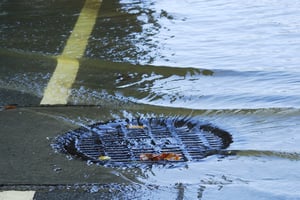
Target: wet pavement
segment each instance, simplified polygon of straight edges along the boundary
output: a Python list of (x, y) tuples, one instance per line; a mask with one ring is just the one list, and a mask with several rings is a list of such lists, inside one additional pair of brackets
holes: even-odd
[[(1, 157), (8, 162), (0, 162), (2, 171), (1, 176), (1, 186), (2, 190), (33, 191), (38, 191), (34, 195), (34, 199), (64, 199), (75, 198), (81, 199), (85, 198), (98, 199), (96, 198), (107, 199), (116, 198), (127, 199), (131, 197), (145, 196), (145, 194), (138, 192), (138, 189), (150, 192), (150, 188), (140, 185), (137, 177), (143, 176), (142, 170), (138, 168), (132, 168), (126, 169), (103, 167), (92, 164), (88, 164), (79, 159), (75, 159), (54, 151), (51, 145), (54, 141), (55, 137), (79, 126), (78, 117), (79, 115), (86, 124), (86, 119), (93, 119), (96, 121), (106, 121), (111, 119), (111, 113), (122, 115), (122, 110), (114, 110), (99, 106), (83, 107), (46, 106), (44, 107), (21, 107), (14, 109), (1, 111), (1, 126), (6, 134), (1, 137), (1, 148)], [(122, 107), (122, 109), (129, 110), (135, 110), (135, 108), (127, 105)], [(142, 107), (138, 107), (138, 110), (147, 110)], [(161, 108), (161, 115), (163, 112), (163, 108)], [(132, 191), (127, 194), (127, 190)]]
[[(300, 128), (299, 119), (299, 56), (299, 24), (295, 16), (299, 16), (297, 1), (291, 1), (280, 5), (275, 1), (271, 4), (265, 1), (242, 4), (235, 2), (226, 3), (219, 1), (187, 1), (174, 3), (167, 0), (162, 2), (77, 0), (72, 2), (57, 0), (42, 2), (38, 0), (25, 1), (3, 0), (0, 4), (1, 31), (0, 42), (0, 145), (0, 199), (212, 199), (299, 199), (299, 132)], [(179, 167), (169, 168), (154, 165), (150, 167), (104, 167), (57, 152), (51, 146), (57, 136), (80, 127), (116, 119), (133, 119), (140, 117), (193, 117), (204, 123), (211, 123), (231, 133), (234, 141), (228, 149), (230, 156), (218, 155), (210, 156), (198, 162), (188, 162)]]

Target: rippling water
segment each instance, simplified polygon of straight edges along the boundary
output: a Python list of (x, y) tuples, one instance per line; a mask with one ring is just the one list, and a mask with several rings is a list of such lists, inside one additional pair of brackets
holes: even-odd
[[(200, 67), (212, 69), (228, 69), (240, 71), (250, 71), (254, 70), (273, 71), (298, 71), (299, 59), (298, 53), (300, 41), (299, 36), (300, 32), (299, 13), (299, 1), (295, 0), (285, 2), (276, 0), (258, 1), (216, 1), (164, 1), (158, 2), (153, 6), (158, 10), (162, 9), (174, 16), (174, 20), (162, 20), (161, 24), (165, 27), (158, 35), (164, 35), (173, 36), (164, 43), (165, 50), (162, 50), (162, 55), (168, 59), (168, 64), (173, 63), (178, 66), (187, 66)], [(161, 61), (157, 61), (157, 63), (166, 63)]]
[[(279, 107), (300, 107), (299, 92), (300, 88), (299, 75), (300, 30), (299, 15), (299, 1), (249, 1), (245, 2), (227, 1), (160, 1), (154, 3), (150, 6), (158, 15), (156, 23), (160, 25), (159, 31), (154, 35), (152, 40), (160, 41), (156, 49), (150, 51), (158, 51), (160, 56), (154, 58), (152, 64), (169, 66), (203, 68), (212, 70), (211, 76), (192, 76), (188, 74), (181, 76), (160, 77), (152, 81), (152, 85), (141, 89), (150, 93), (149, 98), (139, 99), (139, 102), (160, 105), (194, 108), (256, 108)], [(148, 23), (143, 26), (150, 27)]]
[[(123, 182), (132, 181), (132, 191), (127, 195), (143, 199), (152, 198), (206, 199), (299, 199), (300, 181), (299, 171), (300, 115), (300, 1), (296, 0), (283, 1), (277, 0), (245, 1), (197, 0), (130, 1), (122, 0), (109, 2), (104, 1), (86, 51), (84, 58), (80, 60), (80, 68), (69, 99), (70, 105), (103, 105), (103, 109), (95, 111), (91, 107), (79, 112), (71, 110), (57, 112), (43, 107), (34, 112), (59, 119), (71, 124), (80, 125), (117, 118), (144, 116), (191, 116), (216, 125), (232, 133), (234, 141), (229, 150), (240, 151), (239, 155), (222, 158), (217, 156), (208, 157), (199, 163), (188, 163), (186, 167), (171, 169), (156, 167), (139, 172), (121, 169), (107, 169), (97, 168), (96, 176), (76, 180), (80, 182), (101, 182), (101, 178), (114, 182), (115, 175)], [(0, 101), (1, 105), (17, 103), (22, 106), (37, 105), (49, 80), (53, 68), (54, 56), (60, 54), (79, 12), (82, 2), (76, 1), (74, 7), (63, 1), (41, 5), (22, 2), (14, 5), (4, 0), (0, 6), (0, 15), (4, 22), (1, 26), (1, 57), (0, 90)], [(25, 98), (14, 98), (12, 94), (19, 92)], [(63, 158), (58, 165), (67, 168)], [(67, 180), (74, 180), (67, 176), (61, 175)], [(89, 172), (90, 167), (82, 167)], [(48, 32), (53, 33), (50, 38)]]

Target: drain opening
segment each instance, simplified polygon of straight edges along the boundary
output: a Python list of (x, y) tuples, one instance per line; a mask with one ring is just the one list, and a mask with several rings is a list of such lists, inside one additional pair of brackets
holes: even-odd
[(57, 150), (61, 152), (73, 155), (82, 159), (105, 165), (120, 166), (129, 164), (158, 163), (171, 163), (191, 161), (198, 161), (210, 155), (217, 154), (223, 149), (227, 148), (232, 142), (232, 137), (228, 132), (209, 124), (202, 124), (198, 121), (190, 119), (166, 118), (152, 118), (148, 119), (137, 119), (131, 120), (125, 119), (112, 121), (105, 123), (98, 123), (85, 127), (70, 131), (56, 138), (53, 147)]

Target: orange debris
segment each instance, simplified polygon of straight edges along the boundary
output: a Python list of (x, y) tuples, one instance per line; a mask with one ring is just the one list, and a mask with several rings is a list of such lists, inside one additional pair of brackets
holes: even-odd
[(159, 161), (163, 160), (174, 161), (178, 161), (182, 158), (181, 154), (171, 153), (151, 154), (153, 153), (144, 153), (140, 155), (140, 160), (145, 161)]

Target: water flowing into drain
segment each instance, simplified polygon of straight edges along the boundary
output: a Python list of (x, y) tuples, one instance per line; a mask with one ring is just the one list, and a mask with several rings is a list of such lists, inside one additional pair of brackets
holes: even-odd
[(127, 119), (116, 120), (105, 123), (98, 123), (85, 127), (70, 131), (62, 135), (57, 137), (53, 145), (54, 149), (64, 153), (70, 154), (80, 158), (104, 165), (109, 166), (118, 166), (144, 164), (165, 163), (180, 163), (188, 161), (198, 161), (210, 155), (217, 154), (223, 149), (227, 148), (232, 141), (232, 137), (228, 132), (209, 124), (205, 124), (193, 119), (169, 118), (151, 118), (149, 119), (135, 119), (131, 120)]

